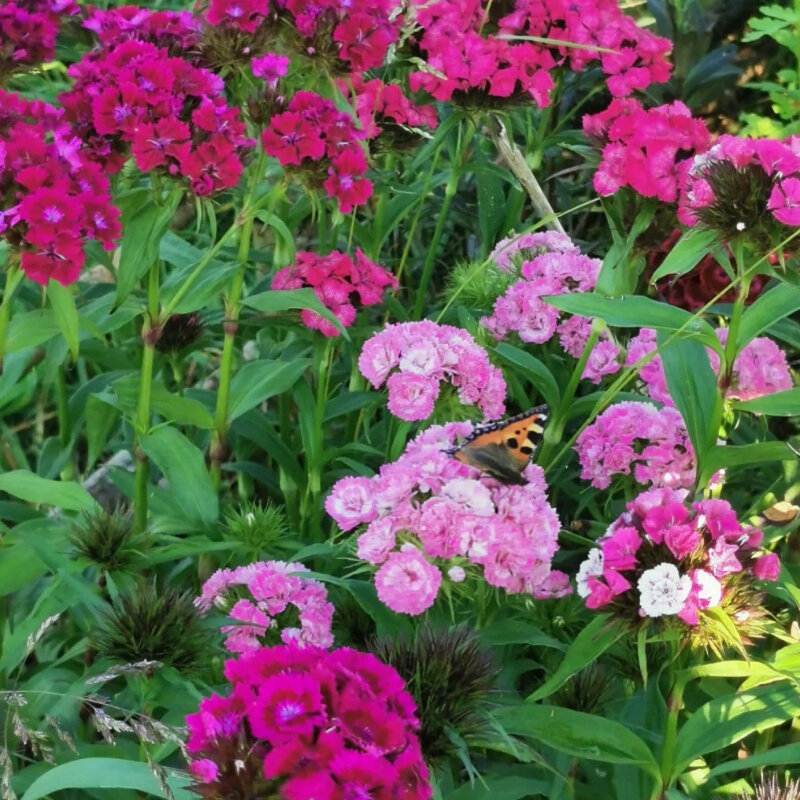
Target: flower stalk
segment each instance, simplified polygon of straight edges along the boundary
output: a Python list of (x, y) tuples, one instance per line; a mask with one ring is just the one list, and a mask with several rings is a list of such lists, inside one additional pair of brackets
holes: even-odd
[(8, 269), (6, 273), (6, 280), (4, 290), (0, 304), (0, 374), (2, 374), (2, 364), (5, 352), (11, 308), (11, 302), (17, 287), (22, 280), (23, 274), (18, 264), (12, 264)]

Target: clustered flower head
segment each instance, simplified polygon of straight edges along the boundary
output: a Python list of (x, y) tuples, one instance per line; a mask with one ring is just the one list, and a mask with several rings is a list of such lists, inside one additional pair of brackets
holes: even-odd
[(78, 279), (85, 260), (84, 244), (86, 239), (95, 239), (107, 250), (113, 249), (121, 231), (118, 209), (112, 205), (108, 181), (99, 166), (89, 161), (80, 139), (64, 120), (63, 112), (43, 103), (27, 101), (16, 95), (0, 91), (0, 234), (20, 256), (21, 268), (30, 279), (45, 285), (51, 278), (66, 286)]
[(419, 138), (414, 129), (426, 129), (433, 130), (437, 127), (438, 119), (435, 107), (431, 105), (425, 106), (417, 104), (406, 96), (398, 84), (384, 82), (377, 78), (365, 81), (361, 75), (353, 74), (346, 80), (339, 80), (339, 87), (344, 95), (351, 93), (354, 101), (354, 107), (362, 129), (369, 140), (378, 140), (381, 147), (392, 150), (404, 149), (406, 145), (415, 144)]
[(632, 475), (637, 483), (647, 486), (677, 489), (691, 487), (695, 479), (695, 457), (683, 419), (674, 407), (659, 409), (650, 403), (622, 402), (610, 407), (579, 435), (575, 446), (582, 469), (581, 478), (590, 481), (595, 488), (607, 489), (615, 475)]
[[(605, 74), (610, 91), (616, 96), (625, 96), (654, 82), (665, 82), (669, 77), (670, 69), (667, 57), (672, 44), (639, 28), (633, 19), (622, 13), (616, 0), (581, 0), (565, 4), (562, 0), (520, 0), (499, 7), (485, 0), (427, 2), (416, 0), (415, 19), (424, 31), (417, 44), (427, 63), (410, 77), (413, 90), (424, 89), (440, 101), (495, 103), (531, 99), (540, 107), (548, 106), (554, 82), (549, 71), (561, 65), (580, 72), (590, 64), (598, 63)], [(528, 37), (542, 37), (573, 43), (583, 47), (547, 45), (531, 41)]]
[(336, 199), (341, 213), (348, 213), (356, 206), (364, 205), (372, 193), (372, 183), (364, 177), (368, 168), (367, 159), (360, 141), (365, 138), (365, 132), (359, 129), (350, 115), (337, 110), (333, 102), (313, 92), (300, 91), (293, 96), (285, 111), (272, 117), (261, 138), (265, 153), (276, 158), (285, 167), (292, 167), (292, 173), (312, 188), (324, 188), (329, 196)]
[[(386, 287), (397, 289), (398, 283), (397, 278), (385, 269), (369, 260), (358, 248), (354, 259), (337, 250), (323, 257), (311, 252), (298, 252), (294, 264), (279, 271), (274, 277), (272, 287), (276, 290), (288, 290), (311, 286), (319, 299), (336, 317), (345, 328), (352, 325), (356, 316), (356, 304), (367, 306), (379, 304)], [(301, 312), (301, 318), (307, 327), (321, 331), (325, 336), (334, 337), (339, 335), (339, 331), (332, 323), (313, 311), (306, 309)]]
[(419, 727), (415, 705), (398, 673), (372, 655), (342, 648), (330, 652), (312, 647), (280, 646), (258, 650), (227, 662), (225, 672), (232, 689), (227, 698), (216, 695), (202, 701), (198, 712), (188, 717), (190, 769), (196, 780), (193, 791), (209, 800), (237, 797), (280, 797), (286, 800), (354, 800), (359, 797), (374, 800), (428, 800), (432, 794), (416, 731)]
[[(577, 590), (589, 608), (635, 608), (639, 617), (678, 617), (690, 626), (698, 625), (703, 611), (720, 606), (733, 611), (737, 592), (755, 580), (777, 580), (781, 568), (777, 555), (761, 551), (762, 532), (754, 528), (743, 528), (729, 503), (718, 499), (704, 500), (687, 505), (687, 490), (661, 489), (645, 491), (627, 506), (627, 511), (614, 522), (580, 567), (577, 577)], [(746, 622), (746, 610), (740, 609), (733, 614), (736, 621)]]
[[(733, 303), (738, 293), (736, 288), (731, 285), (731, 278), (711, 252), (700, 260), (692, 270), (685, 274), (668, 276), (658, 281), (657, 286), (666, 302), (690, 311), (696, 311), (716, 298), (718, 303)], [(648, 259), (648, 265), (653, 272), (659, 267), (681, 238), (681, 231), (676, 229), (661, 246), (652, 251)], [(746, 304), (754, 302), (767, 284), (766, 276), (754, 275), (749, 288)]]
[(59, 97), (95, 158), (110, 172), (120, 169), (128, 152), (132, 154), (138, 167), (145, 172), (156, 170), (168, 176), (185, 180), (194, 194), (204, 196), (235, 186), (243, 170), (242, 157), (254, 143), (245, 136), (245, 128), (237, 110), (228, 106), (224, 97), (224, 83), (221, 78), (178, 57), (171, 57), (167, 50), (148, 43), (133, 40), (110, 48), (91, 52), (68, 70), (75, 81), (73, 89)]
[(309, 571), (303, 564), (273, 561), (253, 563), (239, 568), (218, 570), (204, 583), (201, 595), (195, 601), (196, 606), (204, 613), (213, 607), (223, 609), (236, 624), (221, 629), (226, 636), (225, 646), (230, 652), (241, 653), (258, 650), (263, 644), (262, 639), (281, 624), (277, 617), (285, 619), (290, 613), (297, 615), (299, 627), (281, 627), (280, 636), (281, 642), (328, 648), (334, 643), (331, 628), (334, 606), (327, 601), (327, 591), (322, 583), (298, 574)]
[[(504, 269), (510, 269), (517, 254), (531, 250), (537, 254), (519, 266), (521, 278), (510, 286), (495, 302), (492, 315), (481, 319), (481, 324), (488, 329), (495, 339), (502, 340), (514, 333), (524, 342), (543, 344), (557, 334), (562, 347), (573, 357), (580, 358), (591, 335), (591, 319), (576, 316), (568, 317), (543, 299), (550, 295), (589, 292), (594, 288), (601, 265), (600, 261), (583, 255), (565, 236), (558, 234), (535, 234), (520, 239), (522, 246), (518, 248), (515, 243), (509, 243), (501, 249), (502, 241), (496, 249)], [(583, 377), (597, 383), (606, 375), (616, 373), (621, 367), (619, 359), (621, 351), (604, 330), (594, 347), (584, 368)]]
[(501, 417), (505, 409), (506, 385), (500, 370), (492, 366), (486, 353), (466, 331), (447, 325), (440, 325), (430, 321), (421, 321), (387, 325), (364, 344), (358, 363), (362, 375), (377, 389), (386, 383), (389, 393), (388, 408), (392, 414), (405, 421), (419, 421), (430, 418), (444, 381), (457, 388), (458, 399), (465, 405), (477, 405), (487, 419)]
[(147, 9), (132, 5), (117, 8), (103, 9), (92, 7), (87, 8), (84, 27), (95, 34), (100, 45), (106, 50), (132, 40), (150, 43), (160, 48), (167, 48), (171, 55), (178, 55), (196, 50), (199, 42), (199, 25), (190, 11), (172, 11)]
[(445, 572), (453, 584), (480, 573), (489, 584), (513, 594), (526, 593), (540, 599), (569, 593), (567, 576), (550, 568), (552, 559), (558, 549), (559, 517), (547, 501), (543, 470), (531, 464), (522, 473), (528, 482), (522, 485), (504, 485), (480, 471), (455, 459), (446, 452), (474, 429), (470, 422), (433, 426), (412, 441), (397, 461), (384, 465), (374, 478), (351, 477), (339, 480), (326, 501), (326, 510), (343, 531), (360, 530), (356, 549), (359, 558), (379, 568), (374, 578), (379, 599), (393, 611), (413, 615), (421, 614), (435, 603)]
[(584, 116), (583, 130), (602, 147), (602, 158), (593, 180), (594, 187), (599, 194), (608, 196), (627, 186), (642, 196), (658, 198), (664, 202), (673, 203), (677, 201), (680, 190), (691, 165), (691, 157), (708, 149), (711, 137), (703, 121), (692, 117), (690, 109), (680, 101), (645, 110), (636, 99), (613, 99), (608, 109), (598, 114)]
[(0, 3), (0, 80), (4, 80), (16, 72), (54, 59), (56, 41), (62, 17), (76, 15), (80, 9), (73, 0), (11, 0), (13, 1)]
[[(745, 401), (791, 389), (793, 382), (785, 354), (775, 342), (767, 337), (757, 337), (750, 341), (737, 355), (726, 391), (726, 399)], [(639, 370), (639, 376), (644, 383), (648, 394), (653, 400), (674, 407), (667, 384), (661, 356), (655, 356)], [(651, 329), (642, 329), (629, 343), (625, 365), (631, 366), (657, 349), (657, 333)], [(720, 357), (708, 347), (707, 351), (712, 369), (718, 373), (720, 368)], [(718, 337), (723, 344), (727, 341), (728, 329), (723, 328), (716, 331)]]
[(269, 12), (270, 0), (208, 0), (208, 5), (204, 17), (209, 25), (225, 27), (252, 34), (265, 20)]
[(556, 231), (544, 231), (524, 234), (513, 234), (499, 241), (489, 255), (489, 259), (500, 271), (517, 275), (521, 274), (522, 265), (540, 255), (557, 252), (564, 253), (579, 254), (580, 250), (566, 234)]
[(787, 227), (800, 227), (800, 138), (795, 136), (786, 140), (741, 138), (723, 134), (706, 153), (696, 156), (691, 164), (680, 201), (679, 217), (683, 223), (692, 226), (699, 224), (720, 230), (730, 238), (748, 231), (761, 233), (776, 229), (785, 235)]
[(346, 69), (358, 72), (380, 67), (383, 63), (390, 46), (398, 40), (402, 23), (401, 4), (398, 0), (349, 0), (345, 4), (334, 0), (317, 0), (313, 3), (306, 0), (277, 0), (282, 16), (291, 23), (298, 38), (298, 49), (308, 56), (322, 58), (331, 72), (340, 72)]

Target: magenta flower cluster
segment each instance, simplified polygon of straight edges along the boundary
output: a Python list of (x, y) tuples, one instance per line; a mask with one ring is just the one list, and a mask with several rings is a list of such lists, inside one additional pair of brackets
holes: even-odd
[[(785, 354), (775, 342), (766, 337), (757, 337), (750, 341), (739, 353), (735, 360), (729, 385), (726, 390), (726, 399), (745, 401), (791, 389), (793, 381)], [(638, 371), (651, 399), (669, 406), (675, 405), (668, 390), (662, 359), (656, 355)], [(626, 365), (630, 366), (657, 350), (657, 333), (651, 329), (643, 329), (629, 342)], [(720, 364), (719, 354), (709, 348), (708, 353), (711, 366), (715, 372), (719, 372)], [(727, 327), (716, 331), (718, 337), (724, 345), (728, 334)]]
[(254, 143), (247, 138), (238, 110), (228, 106), (224, 97), (224, 83), (220, 77), (146, 42), (129, 41), (119, 45), (91, 52), (68, 70), (75, 81), (73, 88), (59, 98), (95, 158), (110, 172), (120, 169), (128, 153), (133, 155), (138, 167), (145, 172), (157, 170), (167, 176), (185, 180), (196, 195), (205, 196), (237, 185), (243, 169), (242, 156)]
[[(356, 302), (363, 307), (380, 303), (385, 288), (398, 288), (398, 282), (396, 277), (367, 258), (358, 248), (354, 259), (344, 253), (336, 251), (324, 256), (309, 252), (298, 252), (294, 264), (279, 271), (274, 277), (272, 287), (276, 290), (288, 290), (311, 287), (319, 299), (335, 316), (344, 327), (352, 325), (356, 316)], [(305, 325), (330, 337), (339, 336), (339, 331), (332, 323), (313, 311), (306, 309), (301, 312), (301, 317)]]
[(691, 165), (692, 154), (705, 152), (709, 147), (711, 137), (703, 121), (693, 118), (688, 107), (679, 101), (645, 110), (637, 99), (614, 99), (606, 110), (598, 114), (584, 116), (583, 130), (602, 147), (601, 163), (593, 178), (594, 189), (605, 197), (615, 193), (627, 185), (642, 196), (658, 198), (664, 202), (675, 203)]
[(200, 26), (190, 11), (172, 11), (147, 9), (132, 5), (126, 5), (118, 8), (102, 9), (86, 6), (84, 27), (94, 33), (100, 45), (106, 50), (132, 40), (150, 43), (160, 48), (168, 48), (170, 52), (181, 53), (197, 51), (199, 43)]
[[(226, 636), (225, 648), (234, 653), (253, 652), (265, 643), (261, 640), (272, 630), (281, 627), (280, 638), (286, 644), (295, 643), (329, 649), (333, 643), (331, 628), (334, 607), (327, 599), (327, 591), (323, 584), (297, 573), (309, 572), (303, 564), (272, 561), (253, 563), (239, 568), (218, 570), (205, 582), (195, 604), (204, 613), (214, 607), (223, 609), (235, 624), (221, 629)], [(299, 627), (282, 627), (278, 617), (285, 617), (290, 613), (298, 619)]]
[[(583, 317), (568, 317), (544, 300), (547, 296), (591, 291), (594, 287), (601, 267), (601, 261), (582, 255), (569, 238), (559, 234), (535, 234), (521, 237), (517, 243), (505, 240), (495, 249), (503, 269), (510, 268), (518, 254), (537, 253), (529, 260), (523, 261), (520, 267), (521, 279), (513, 284), (495, 301), (492, 316), (481, 318), (481, 324), (488, 329), (495, 339), (502, 340), (514, 332), (523, 342), (541, 344), (547, 342), (557, 334), (562, 347), (574, 358), (580, 358), (588, 342), (591, 332), (591, 320)], [(582, 376), (597, 383), (606, 375), (619, 371), (621, 351), (604, 331), (592, 350)]]
[(525, 468), (526, 485), (504, 485), (480, 471), (451, 457), (446, 451), (472, 432), (472, 422), (432, 426), (411, 442), (398, 460), (383, 466), (377, 476), (344, 478), (337, 482), (326, 501), (326, 510), (344, 532), (365, 526), (357, 541), (358, 557), (379, 568), (374, 580), (380, 600), (395, 612), (418, 616), (434, 604), (443, 580), (442, 569), (454, 584), (481, 572), (487, 583), (513, 594), (528, 593), (539, 599), (569, 593), (567, 576), (551, 569), (551, 561), (558, 549), (559, 517), (547, 500), (543, 471), (533, 464)]
[(109, 183), (99, 166), (89, 161), (81, 142), (64, 118), (63, 112), (43, 103), (24, 100), (16, 95), (0, 92), (0, 184), (4, 203), (0, 212), (0, 233), (13, 249), (20, 252), (21, 268), (30, 279), (45, 285), (51, 278), (64, 285), (74, 282), (79, 276), (85, 260), (84, 244), (86, 239), (96, 239), (106, 250), (112, 250), (120, 234), (119, 211), (111, 202)]
[[(679, 208), (679, 217), (684, 224), (694, 226), (703, 210), (714, 204), (717, 199), (713, 184), (713, 173), (719, 164), (726, 164), (736, 171), (754, 170), (762, 174), (770, 187), (766, 208), (777, 221), (785, 225), (795, 227), (800, 226), (800, 137), (793, 136), (784, 141), (773, 139), (747, 139), (723, 134), (706, 153), (696, 156), (691, 164)], [(751, 220), (742, 218), (740, 230), (744, 231), (750, 226)]]
[(501, 370), (492, 366), (486, 353), (466, 331), (447, 325), (439, 325), (430, 321), (388, 324), (364, 344), (358, 363), (362, 375), (377, 389), (386, 383), (389, 392), (388, 409), (394, 416), (407, 421), (418, 421), (430, 418), (444, 381), (456, 387), (459, 401), (467, 405), (477, 405), (486, 418), (492, 419), (503, 415), (506, 386)]
[[(541, 107), (548, 106), (554, 82), (549, 71), (563, 65), (580, 72), (591, 63), (599, 63), (612, 93), (620, 97), (669, 78), (670, 68), (666, 57), (672, 44), (639, 28), (633, 19), (623, 14), (615, 0), (579, 0), (569, 3), (558, 0), (517, 0), (506, 5), (507, 13), (498, 19), (491, 2), (484, 0), (442, 0), (432, 3), (416, 0), (415, 17), (424, 30), (418, 44), (428, 63), (410, 77), (412, 90), (424, 89), (438, 100), (466, 100), (475, 92), (499, 99), (528, 97)], [(529, 37), (541, 37), (576, 43), (579, 47), (549, 46), (533, 41)]]
[(227, 791), (246, 785), (262, 787), (265, 797), (279, 796), (285, 800), (355, 800), (360, 797), (375, 800), (428, 800), (432, 794), (416, 731), (419, 727), (415, 704), (397, 672), (371, 655), (344, 648), (328, 652), (322, 649), (282, 646), (258, 650), (227, 662), (224, 672), (233, 689), (227, 697), (214, 695), (202, 701), (198, 712), (187, 717), (189, 732), (188, 749), (193, 758), (190, 768), (204, 797), (228, 797)]
[(349, 213), (353, 208), (364, 204), (372, 194), (372, 183), (364, 177), (369, 166), (361, 142), (365, 137), (365, 132), (358, 128), (350, 115), (337, 110), (333, 102), (313, 92), (300, 91), (293, 96), (284, 112), (273, 116), (262, 135), (262, 143), (266, 153), (276, 158), (284, 166), (293, 166), (301, 175), (306, 175), (312, 184), (320, 184), (332, 198), (337, 199), (341, 213)]
[(751, 580), (777, 580), (780, 570), (778, 556), (761, 551), (762, 532), (754, 528), (743, 528), (729, 503), (718, 499), (704, 500), (688, 505), (686, 490), (653, 489), (639, 495), (610, 527), (580, 567), (577, 577), (578, 594), (585, 599), (587, 607), (594, 609), (632, 603), (642, 617), (678, 617), (689, 625), (698, 625), (700, 613), (722, 603), (732, 583), (731, 578), (747, 572)]
[(598, 489), (608, 489), (613, 477), (619, 475), (632, 475), (635, 481), (644, 486), (673, 488), (691, 488), (695, 480), (695, 457), (683, 419), (675, 408), (667, 407), (660, 409), (649, 403), (623, 402), (611, 406), (598, 416), (577, 438), (575, 447), (582, 470), (581, 477)]

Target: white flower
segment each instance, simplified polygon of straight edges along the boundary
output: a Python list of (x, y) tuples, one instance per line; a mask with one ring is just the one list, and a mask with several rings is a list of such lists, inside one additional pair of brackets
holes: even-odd
[(490, 490), (479, 481), (466, 478), (457, 478), (447, 482), (442, 488), (441, 495), (468, 513), (483, 516), (493, 516), (496, 510), (492, 498)]
[(600, 577), (603, 573), (603, 566), (604, 560), (602, 550), (595, 548), (590, 551), (587, 558), (583, 561), (579, 568), (576, 578), (577, 586), (577, 591), (580, 597), (585, 599), (589, 596), (590, 592), (588, 585), (588, 579), (592, 577)]
[(447, 573), (450, 580), (455, 583), (459, 583), (465, 580), (466, 575), (465, 571), (462, 567), (458, 566), (454, 566), (449, 569)]
[(637, 586), (640, 594), (640, 609), (647, 617), (657, 617), (677, 614), (682, 610), (692, 587), (692, 579), (687, 575), (681, 575), (674, 564), (663, 563), (644, 572), (639, 579)]
[(441, 359), (434, 343), (423, 340), (418, 340), (405, 350), (398, 365), (402, 371), (424, 376), (434, 375), (441, 368)]
[(711, 573), (705, 570), (696, 570), (694, 574), (694, 579), (698, 587), (698, 591), (697, 595), (699, 604), (702, 609), (711, 608), (718, 606), (722, 598), (722, 585)]

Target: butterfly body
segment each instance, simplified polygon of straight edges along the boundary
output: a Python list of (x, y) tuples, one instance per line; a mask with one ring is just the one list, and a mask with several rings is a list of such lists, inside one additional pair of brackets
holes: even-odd
[(527, 465), (541, 440), (547, 419), (548, 406), (539, 406), (516, 416), (494, 422), (476, 426), (470, 436), (459, 446), (447, 451), (457, 460), (484, 471), (503, 483), (522, 485), (527, 483), (521, 474)]

